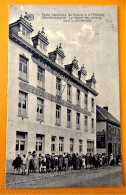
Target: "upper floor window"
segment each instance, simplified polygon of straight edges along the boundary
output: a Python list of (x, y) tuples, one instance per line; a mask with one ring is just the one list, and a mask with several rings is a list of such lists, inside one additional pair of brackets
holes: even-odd
[(42, 121), (44, 121), (44, 100), (37, 98), (37, 120)]
[(46, 44), (40, 40), (40, 48), (45, 51), (46, 51)]
[(18, 106), (18, 115), (24, 117), (28, 116), (27, 115), (28, 103), (28, 94), (23, 92), (19, 91), (19, 95)]
[(20, 78), (21, 78), (27, 81), (28, 79), (28, 59), (23, 56), (20, 55), (19, 58), (19, 74)]
[(94, 118), (91, 118), (91, 132), (94, 132)]
[(84, 116), (84, 127), (85, 131), (88, 131), (88, 116)]
[(61, 95), (61, 79), (57, 77), (56, 80), (56, 95), (60, 97)]
[(88, 96), (89, 95), (85, 94), (84, 99), (84, 108), (87, 109), (88, 109)]
[(61, 125), (61, 106), (57, 105), (56, 106), (56, 125)]
[(67, 100), (70, 101), (71, 101), (71, 85), (69, 83), (67, 86)]
[(80, 113), (76, 113), (76, 129), (80, 129)]
[(28, 29), (26, 29), (23, 25), (22, 28), (22, 33), (24, 36), (29, 38), (30, 37), (30, 33)]
[(67, 126), (68, 128), (71, 127), (71, 110), (67, 109)]
[(95, 99), (91, 98), (91, 111), (94, 112), (94, 100)]
[(45, 85), (45, 70), (42, 68), (38, 66), (37, 77), (37, 85), (42, 88), (44, 89)]
[(80, 105), (80, 90), (77, 89), (77, 96), (76, 94), (77, 105)]

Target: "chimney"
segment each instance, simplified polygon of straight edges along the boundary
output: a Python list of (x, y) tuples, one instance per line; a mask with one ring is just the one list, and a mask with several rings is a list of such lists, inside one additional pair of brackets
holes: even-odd
[(106, 106), (102, 108), (104, 108), (104, 109), (108, 111), (108, 107)]

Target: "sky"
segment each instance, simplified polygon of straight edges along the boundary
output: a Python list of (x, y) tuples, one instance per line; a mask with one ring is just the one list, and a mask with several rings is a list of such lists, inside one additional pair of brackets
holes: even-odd
[[(119, 79), (119, 70), (118, 47), (118, 25), (117, 6), (75, 6), (61, 5), (63, 6), (55, 5), (11, 5), (9, 8), (9, 24), (19, 19), (20, 15), (24, 16), (26, 12), (34, 15), (34, 19), (31, 23), (34, 30), (32, 36), (36, 35), (44, 26), (45, 33), (49, 41), (49, 44), (47, 50), (48, 53), (55, 50), (57, 46), (61, 43), (65, 55), (64, 64), (70, 64), (75, 56), (78, 62), (80, 68), (83, 63), (87, 73), (86, 79), (90, 79), (94, 72), (96, 80), (96, 90), (99, 94), (96, 99), (96, 104), (102, 107), (107, 105), (110, 113), (114, 116), (120, 121), (120, 114)], [(55, 14), (66, 14), (67, 16), (67, 21), (56, 19), (43, 19), (42, 15), (47, 14), (51, 16)], [(72, 14), (72, 17), (82, 15), (82, 14), (90, 17), (90, 20), (83, 20), (75, 22), (76, 18), (72, 23), (71, 19), (68, 23), (69, 18), (68, 14)], [(91, 19), (91, 15), (92, 16), (96, 16), (100, 15), (100, 18)]]

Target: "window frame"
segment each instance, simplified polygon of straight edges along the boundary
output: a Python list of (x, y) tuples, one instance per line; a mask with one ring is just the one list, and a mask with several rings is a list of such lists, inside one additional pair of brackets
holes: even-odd
[[(56, 136), (51, 136), (51, 153), (56, 152)], [(53, 142), (52, 138), (55, 138)]]
[(43, 67), (38, 66), (37, 69), (37, 87), (42, 88), (40, 89), (45, 89), (45, 69), (41, 68)]
[(61, 106), (57, 104), (56, 105), (56, 125), (60, 125), (59, 126), (61, 125)]
[(88, 94), (85, 94), (84, 97), (84, 109), (87, 109), (88, 111)]
[[(44, 99), (41, 99), (37, 97), (37, 112), (36, 120), (39, 121), (43, 122), (44, 120)], [(43, 113), (38, 112), (38, 110), (39, 112), (41, 108), (42, 112)]]
[(78, 112), (76, 112), (76, 129), (79, 130), (80, 130), (80, 113)]
[[(74, 153), (74, 138), (70, 138), (70, 154), (73, 153)], [(71, 147), (71, 146), (72, 146), (73, 147)], [(71, 149), (72, 148), (72, 151)]]
[[(28, 93), (24, 92), (19, 90), (18, 106), (18, 116), (23, 118), (27, 118), (28, 116)], [(23, 105), (25, 105), (25, 108), (23, 108)], [(19, 108), (19, 103), (21, 105)], [(25, 104), (22, 103), (25, 102)], [(23, 96), (25, 97), (22, 97)]]
[(19, 78), (23, 80), (23, 81), (27, 81), (28, 83), (28, 79), (29, 69), (28, 71), (29, 65), (29, 59), (22, 55), (19, 55)]
[(76, 93), (76, 103), (79, 107), (80, 105), (80, 96), (81, 92), (78, 88), (77, 90)]
[(88, 141), (90, 140), (87, 140), (87, 153), (89, 154), (91, 154), (89, 153), (94, 154), (94, 141), (92, 140)]
[(56, 96), (61, 97), (62, 86), (62, 82), (60, 78), (58, 77), (56, 77)]
[(84, 117), (84, 128), (85, 132), (88, 132), (88, 116), (86, 114)]
[(91, 118), (91, 133), (94, 133), (94, 118)]
[(91, 98), (91, 112), (95, 113), (94, 112), (94, 108), (95, 106), (94, 98)]
[[(72, 113), (71, 115), (72, 111), (69, 109), (67, 109), (67, 128), (71, 128), (72, 124), (71, 122), (72, 116), (71, 118)], [(69, 119), (71, 120), (68, 120)]]
[(72, 102), (72, 86), (69, 84), (67, 84), (67, 101)]

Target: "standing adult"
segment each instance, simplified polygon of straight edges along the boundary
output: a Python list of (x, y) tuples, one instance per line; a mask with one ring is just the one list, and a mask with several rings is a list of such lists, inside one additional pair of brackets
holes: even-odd
[(33, 159), (31, 152), (29, 150), (28, 155), (26, 158), (26, 163), (28, 172), (28, 176), (29, 175), (31, 171), (30, 164), (31, 159)]

